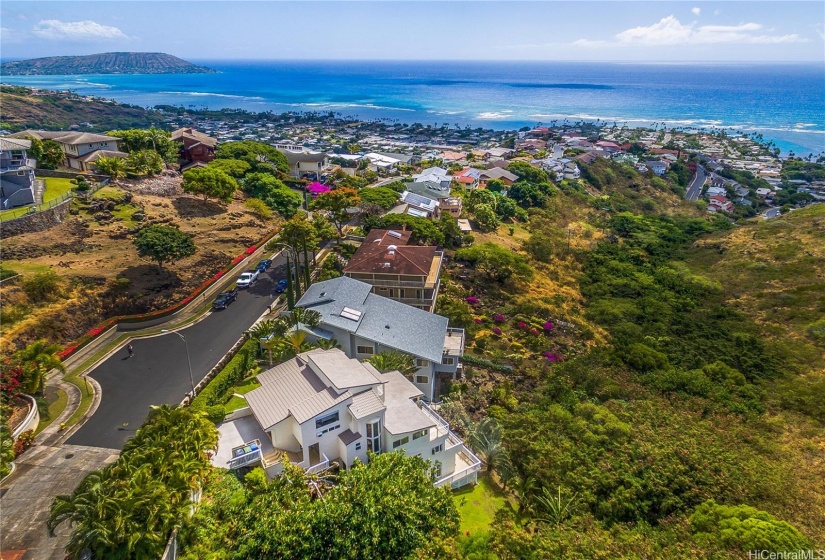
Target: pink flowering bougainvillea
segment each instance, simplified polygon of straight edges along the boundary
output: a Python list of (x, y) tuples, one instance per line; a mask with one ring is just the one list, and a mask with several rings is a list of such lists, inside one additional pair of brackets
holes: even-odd
[(472, 305), (475, 305), (479, 303), (479, 299), (477, 297), (473, 296), (470, 296), (464, 299), (468, 303)]
[(549, 321), (548, 321), (543, 324), (543, 328), (546, 333), (548, 333), (552, 331), (554, 327), (553, 328), (553, 323)]
[(477, 324), (482, 324), (483, 322), (484, 321), (480, 318), (474, 318), (474, 322)]
[(519, 329), (525, 330), (528, 326), (524, 321), (519, 321), (517, 325)]
[(497, 323), (501, 323), (506, 321), (506, 317), (503, 314), (497, 313), (493, 315), (493, 320)]
[(554, 363), (559, 361), (560, 359), (561, 358), (557, 355), (548, 350), (548, 351), (543, 352), (543, 355), (549, 362)]
[(498, 327), (494, 327), (492, 330), (494, 334), (499, 335), (499, 337), (502, 333), (502, 330)]
[(536, 329), (531, 329), (530, 332), (530, 334), (534, 336), (537, 336), (541, 333)]

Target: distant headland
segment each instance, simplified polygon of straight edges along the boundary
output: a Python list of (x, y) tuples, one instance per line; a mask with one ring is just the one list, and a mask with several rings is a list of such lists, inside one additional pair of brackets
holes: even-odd
[(57, 56), (2, 63), (0, 71), (3, 75), (68, 75), (91, 74), (177, 74), (214, 73), (218, 71), (206, 67), (198, 66), (174, 56), (162, 53), (128, 52), (112, 52), (81, 56)]

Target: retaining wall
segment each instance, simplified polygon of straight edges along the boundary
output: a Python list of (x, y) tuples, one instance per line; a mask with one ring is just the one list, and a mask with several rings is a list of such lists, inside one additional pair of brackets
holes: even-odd
[(37, 404), (34, 398), (25, 394), (20, 394), (20, 397), (28, 401), (30, 407), (29, 412), (23, 422), (16, 428), (12, 431), (12, 436), (15, 440), (24, 432), (28, 430), (34, 430), (37, 428), (40, 419)]
[(62, 222), (68, 216), (71, 205), (71, 197), (53, 207), (27, 214), (11, 220), (0, 222), (0, 237), (6, 238), (18, 235), (46, 230)]

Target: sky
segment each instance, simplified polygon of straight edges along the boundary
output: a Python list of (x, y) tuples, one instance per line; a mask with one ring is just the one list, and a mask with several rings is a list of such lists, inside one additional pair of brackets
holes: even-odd
[(3, 60), (118, 51), (164, 52), (189, 60), (259, 59), (508, 60), (708, 62), (825, 62), (825, 10), (821, 1), (699, 1), (689, 2), (667, 1), (482, 1), (377, 1), (361, 2), (339, 1), (135, 1), (1, 1), (0, 6), (0, 56)]

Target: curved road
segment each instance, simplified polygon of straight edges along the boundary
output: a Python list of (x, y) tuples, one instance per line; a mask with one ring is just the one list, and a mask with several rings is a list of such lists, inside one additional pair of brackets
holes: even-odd
[(697, 165), (696, 175), (695, 175), (686, 192), (686, 199), (689, 201), (693, 201), (697, 200), (701, 194), (706, 175), (704, 169), (701, 165)]
[[(170, 333), (160, 336), (133, 340), (134, 356), (129, 359), (125, 347), (117, 351), (89, 374), (101, 385), (102, 397), (99, 407), (80, 429), (67, 440), (67, 444), (119, 449), (142, 423), (153, 405), (179, 403), (191, 389), (191, 385), (184, 343), (176, 334)], [(248, 290), (240, 290), (236, 301), (224, 310), (212, 312), (196, 324), (178, 332), (185, 336), (191, 358), (193, 376), (195, 385), (210, 371), (242, 335), (266, 310), (275, 299), (274, 289), (276, 281), (285, 277), (285, 259), (279, 254), (268, 272), (261, 274), (258, 281)]]

